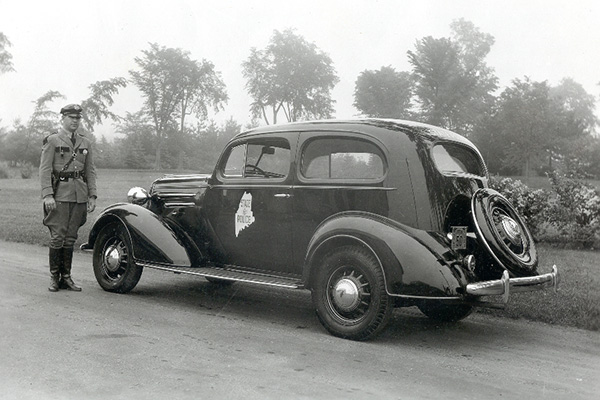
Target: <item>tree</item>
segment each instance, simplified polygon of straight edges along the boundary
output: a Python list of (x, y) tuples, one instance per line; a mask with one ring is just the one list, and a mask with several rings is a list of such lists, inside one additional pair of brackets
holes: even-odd
[(188, 60), (188, 69), (186, 74), (182, 77), (185, 81), (182, 95), (179, 106), (180, 122), (180, 132), (184, 132), (185, 122), (185, 117), (192, 114), (201, 119), (206, 119), (208, 112), (208, 107), (212, 106), (215, 112), (223, 109), (223, 104), (228, 101), (228, 97), (224, 83), (221, 78), (219, 73), (215, 71), (213, 63), (203, 59), (201, 62)]
[(421, 118), (427, 122), (454, 130), (467, 136), (471, 133), (479, 118), (490, 112), (494, 100), (492, 93), (497, 89), (497, 78), (493, 75), (493, 70), (486, 65), (484, 60), (490, 50), (494, 40), (491, 35), (481, 33), (472, 23), (461, 19), (452, 23), (453, 38), (444, 38), (436, 39), (430, 36), (417, 41), (414, 51), (408, 51), (409, 61), (412, 65), (416, 88), (415, 93), (420, 104)]
[(104, 119), (110, 118), (114, 121), (118, 121), (119, 117), (107, 109), (114, 104), (113, 96), (119, 92), (119, 88), (123, 88), (127, 86), (127, 82), (125, 78), (119, 77), (103, 81), (99, 81), (89, 86), (91, 93), (90, 97), (82, 102), (84, 126), (93, 133), (95, 124), (101, 124)]
[(154, 127), (149, 117), (145, 111), (141, 110), (135, 113), (126, 113), (125, 117), (119, 120), (116, 125), (116, 132), (123, 135), (123, 138), (118, 138), (118, 145), (112, 153), (103, 155), (103, 161), (110, 165), (120, 166), (133, 165), (138, 169), (149, 168), (155, 162), (153, 154), (156, 149), (156, 136), (154, 133)]
[(412, 107), (411, 100), (414, 85), (408, 72), (397, 72), (393, 67), (383, 67), (378, 71), (372, 71), (366, 70), (362, 72), (356, 80), (354, 96), (355, 100), (353, 104), (360, 112), (370, 117), (381, 117), (407, 119), (412, 118)]
[(65, 97), (56, 91), (49, 91), (35, 101), (35, 108), (33, 113), (25, 125), (18, 121), (15, 122), (13, 129), (4, 139), (2, 147), (2, 158), (9, 161), (14, 165), (22, 164), (38, 165), (39, 161), (40, 149), (42, 145), (43, 138), (55, 130), (55, 123), (59, 114), (48, 109), (47, 104), (59, 98)]
[(549, 96), (556, 105), (558, 110), (556, 117), (554, 145), (549, 149), (548, 162), (548, 168), (552, 169), (552, 159), (556, 158), (564, 160), (566, 169), (573, 172), (579, 171), (585, 175), (583, 169), (594, 164), (593, 159), (589, 157), (590, 153), (589, 149), (595, 148), (593, 136), (599, 121), (595, 114), (596, 100), (594, 96), (586, 92), (582, 85), (569, 78), (564, 78), (559, 85), (550, 89)]
[(254, 117), (263, 118), (266, 123), (270, 123), (267, 109), (271, 111), (271, 121), (276, 124), (281, 111), (288, 122), (295, 121), (305, 118), (329, 118), (332, 114), (334, 101), (331, 97), (331, 91), (339, 80), (336, 74), (330, 57), (325, 53), (319, 50), (315, 44), (307, 42), (303, 37), (295, 34), (293, 30), (289, 29), (282, 32), (275, 31), (268, 46), (263, 51), (252, 47), (250, 56), (243, 64), (243, 74), (247, 81), (246, 88), (253, 100), (251, 107), (251, 112)]
[(7, 37), (7, 36), (0, 32), (0, 73), (5, 73), (14, 71), (12, 60), (12, 53), (8, 52), (7, 48), (13, 46)]
[(149, 50), (142, 50), (143, 56), (135, 58), (136, 64), (140, 67), (140, 71), (130, 71), (131, 79), (145, 98), (144, 109), (152, 119), (157, 140), (156, 145), (156, 169), (161, 169), (161, 152), (169, 132), (177, 132), (175, 118), (180, 117), (179, 132), (184, 133), (185, 116), (191, 111), (200, 117), (205, 112), (207, 103), (212, 103), (216, 108), (227, 99), (224, 89), (224, 85), (213, 69), (212, 64), (205, 62), (201, 64), (190, 59), (189, 53), (180, 49), (168, 48), (152, 43)]
[(553, 100), (558, 103), (564, 114), (569, 124), (563, 127), (563, 131), (561, 136), (567, 137), (589, 135), (594, 133), (599, 121), (595, 114), (596, 102), (595, 96), (587, 93), (581, 84), (577, 83), (571, 78), (564, 78), (558, 86), (551, 88), (550, 95)]
[(515, 79), (512, 86), (505, 89), (499, 100), (499, 109), (494, 117), (497, 121), (496, 126), (500, 131), (496, 133), (505, 142), (503, 158), (505, 166), (519, 167), (523, 176), (529, 176), (532, 169), (538, 166), (545, 157), (548, 151), (554, 145), (555, 130), (560, 114), (560, 109), (556, 102), (552, 101), (549, 95), (550, 88), (547, 82), (532, 82), (528, 77), (523, 80)]

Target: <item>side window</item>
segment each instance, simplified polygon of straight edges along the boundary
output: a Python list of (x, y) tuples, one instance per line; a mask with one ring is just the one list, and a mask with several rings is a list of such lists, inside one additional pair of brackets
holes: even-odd
[(445, 144), (439, 144), (433, 147), (432, 154), (438, 169), (441, 173), (450, 174), (472, 174), (480, 176), (485, 176), (485, 170), (476, 154), (470, 150), (462, 146), (444, 143)]
[(301, 160), (301, 174), (307, 179), (365, 179), (374, 180), (382, 178), (385, 173), (385, 169), (383, 153), (375, 144), (362, 140), (350, 138), (318, 138), (310, 141), (304, 148)]
[(241, 144), (232, 148), (230, 152), (226, 163), (224, 167), (223, 174), (226, 177), (242, 177), (245, 156), (246, 144)]
[(285, 141), (279, 140), (273, 140), (265, 141), (263, 140), (240, 144), (232, 148), (222, 171), (224, 177), (239, 178), (284, 178), (288, 175), (290, 164), (291, 153), (289, 144)]
[(283, 178), (287, 176), (290, 165), (290, 156), (291, 154), (289, 144), (281, 142), (272, 142), (270, 143), (249, 143), (245, 167), (245, 177), (249, 178), (254, 177)]

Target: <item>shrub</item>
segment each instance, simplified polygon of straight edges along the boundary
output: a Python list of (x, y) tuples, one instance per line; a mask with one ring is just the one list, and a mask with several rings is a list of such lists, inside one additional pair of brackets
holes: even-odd
[(594, 187), (579, 180), (571, 177), (554, 172), (549, 174), (552, 190), (541, 189), (533, 190), (517, 179), (491, 177), (489, 186), (505, 196), (514, 206), (517, 211), (524, 219), (529, 229), (536, 240), (558, 244), (568, 247), (591, 248), (600, 244), (600, 196)]
[(0, 179), (7, 179), (9, 178), (9, 174), (7, 166), (3, 164), (0, 164)]
[(557, 229), (561, 242), (570, 242), (578, 244), (583, 247), (592, 247), (596, 242), (600, 241), (600, 196), (597, 190), (592, 186), (579, 180), (554, 172), (549, 175), (553, 190), (556, 193), (555, 200), (552, 205), (549, 222)]
[(547, 190), (541, 189), (533, 190), (519, 180), (514, 180), (510, 178), (501, 178), (491, 177), (489, 186), (504, 195), (513, 205), (517, 211), (523, 218), (533, 236), (538, 240), (544, 235), (547, 227), (547, 223), (551, 210), (551, 206), (548, 200), (551, 195)]
[(32, 175), (32, 168), (31, 164), (26, 164), (22, 166), (20, 170), (22, 180), (23, 179), (30, 179)]

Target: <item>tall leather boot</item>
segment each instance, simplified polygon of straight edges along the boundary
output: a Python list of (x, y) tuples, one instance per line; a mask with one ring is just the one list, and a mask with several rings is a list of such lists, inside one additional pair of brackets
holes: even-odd
[(52, 292), (57, 292), (59, 289), (60, 269), (62, 260), (62, 249), (57, 249), (49, 248), (49, 263), (51, 279), (50, 284), (48, 290)]
[(62, 254), (63, 258), (61, 274), (62, 276), (62, 282), (66, 287), (67, 289), (75, 291), (81, 291), (82, 289), (74, 283), (71, 277), (71, 273), (73, 253), (73, 248), (62, 248)]

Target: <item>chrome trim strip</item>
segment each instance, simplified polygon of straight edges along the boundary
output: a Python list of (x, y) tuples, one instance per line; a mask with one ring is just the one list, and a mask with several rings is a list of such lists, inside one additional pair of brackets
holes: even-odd
[(392, 297), (405, 298), (410, 299), (431, 300), (464, 300), (464, 298), (460, 296), (446, 296), (442, 297), (430, 296), (406, 295), (398, 294), (392, 294), (388, 292), (388, 295)]
[(268, 286), (295, 289), (301, 288), (300, 286), (292, 283), (287, 284), (279, 282), (269, 282), (258, 280), (254, 280), (250, 278), (229, 277), (228, 274), (210, 273), (210, 270), (206, 270), (201, 268), (194, 268), (193, 272), (188, 268), (184, 270), (183, 268), (164, 266), (151, 263), (137, 261), (136, 264), (140, 266), (150, 268), (177, 273), (180, 273), (204, 277), (229, 280), (239, 282), (258, 284)]
[(189, 207), (194, 207), (196, 204), (193, 202), (183, 203), (185, 202), (174, 202), (172, 203), (165, 203), (164, 206), (166, 208)]
[(544, 289), (548, 287), (552, 287), (557, 291), (560, 280), (558, 269), (554, 264), (551, 273), (531, 277), (509, 278), (508, 271), (504, 271), (502, 278), (498, 280), (493, 280), (473, 283), (466, 285), (466, 293), (472, 295), (478, 296), (501, 295), (505, 304), (508, 300), (510, 292), (524, 292)]
[(163, 192), (159, 193), (156, 193), (157, 196), (161, 198), (177, 197), (181, 197), (188, 198), (186, 197), (192, 198), (197, 194), (195, 193), (176, 193)]

